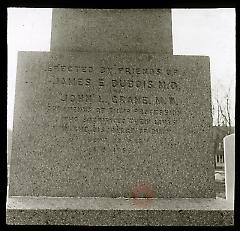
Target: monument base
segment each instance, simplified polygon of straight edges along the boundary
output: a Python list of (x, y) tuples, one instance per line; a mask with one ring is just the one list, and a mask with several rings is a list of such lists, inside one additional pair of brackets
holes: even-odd
[(108, 198), (97, 198), (43, 197), (15, 197), (9, 197), (7, 203), (7, 207), (6, 224), (17, 225), (28, 225), (32, 224), (39, 225), (76, 225), (99, 226), (107, 226), (116, 225), (123, 226), (132, 225), (136, 226), (145, 225), (158, 226), (156, 225), (177, 226), (190, 226), (213, 226), (234, 225), (234, 204), (221, 198), (213, 199), (151, 199)]

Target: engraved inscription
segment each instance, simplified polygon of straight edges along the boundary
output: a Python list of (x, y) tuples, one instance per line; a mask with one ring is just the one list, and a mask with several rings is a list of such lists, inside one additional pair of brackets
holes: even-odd
[(179, 119), (182, 112), (178, 99), (183, 87), (176, 77), (180, 74), (178, 69), (174, 68), (150, 67), (133, 67), (121, 66), (114, 64), (111, 66), (99, 66), (95, 64), (79, 64), (81, 65), (58, 63), (52, 63), (42, 67), (46, 74), (44, 83), (50, 88), (53, 93), (54, 100), (48, 99), (46, 103), (46, 112), (51, 113), (62, 114), (52, 123), (46, 123), (43, 125), (59, 129), (70, 134), (76, 134), (70, 139), (78, 139), (77, 133), (88, 137), (89, 144), (92, 143), (98, 144), (99, 148), (95, 145), (86, 149), (87, 152), (93, 152), (97, 150), (103, 152), (110, 148), (102, 143), (99, 147), (99, 142), (108, 143), (112, 144), (112, 151), (130, 152), (134, 151), (131, 145), (126, 149), (121, 147), (121, 142), (134, 143), (138, 145), (143, 145), (149, 142), (150, 136), (154, 134), (163, 134), (172, 130)]

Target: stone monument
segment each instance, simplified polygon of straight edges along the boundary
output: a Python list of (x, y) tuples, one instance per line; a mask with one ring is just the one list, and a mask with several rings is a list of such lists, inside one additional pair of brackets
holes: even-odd
[(235, 192), (235, 134), (232, 134), (227, 136), (223, 138), (224, 144), (224, 156), (225, 164), (224, 162), (225, 178), (225, 185), (226, 199), (232, 201), (234, 204)]
[(212, 125), (209, 58), (196, 56), (172, 56), (171, 11), (167, 9), (157, 10), (121, 10), (53, 9), (51, 52), (19, 52), (17, 74), (12, 153), (10, 168), (10, 180), (7, 210), (7, 224), (68, 224), (91, 225), (224, 225), (233, 223), (233, 205), (223, 200), (215, 198), (214, 179), (214, 158), (211, 143), (211, 129)]

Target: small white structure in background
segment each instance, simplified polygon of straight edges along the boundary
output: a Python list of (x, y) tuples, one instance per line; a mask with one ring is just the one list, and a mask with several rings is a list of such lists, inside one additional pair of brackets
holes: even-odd
[(235, 134), (231, 134), (231, 135), (225, 137), (224, 140), (224, 150), (225, 168), (225, 185), (226, 199), (234, 202), (234, 198), (235, 180)]

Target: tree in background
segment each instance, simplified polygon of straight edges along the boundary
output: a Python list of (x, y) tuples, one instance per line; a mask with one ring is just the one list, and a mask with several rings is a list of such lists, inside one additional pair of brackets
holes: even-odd
[[(234, 105), (232, 104), (233, 100), (231, 97), (231, 87), (227, 88), (227, 92), (219, 83), (215, 87), (218, 87), (216, 93), (213, 98), (212, 108), (213, 122), (213, 141), (214, 155), (224, 155), (223, 144), (223, 138), (228, 135), (232, 133), (234, 133), (234, 129), (233, 125), (234, 123), (234, 119), (231, 112), (232, 109), (233, 109), (234, 112), (234, 108), (230, 108)], [(218, 94), (219, 91), (222, 94)], [(215, 163), (215, 169), (216, 167), (216, 161)]]
[(231, 95), (231, 88), (229, 87), (227, 91), (223, 92), (225, 91), (221, 88), (222, 97), (219, 96), (218, 91), (217, 92), (213, 99), (213, 106), (212, 110), (214, 126), (215, 125), (219, 127), (227, 127), (227, 133), (228, 135), (232, 133), (233, 133), (233, 122), (234, 118), (232, 118), (231, 111), (232, 110), (231, 106), (232, 102)]

